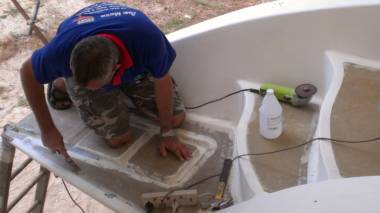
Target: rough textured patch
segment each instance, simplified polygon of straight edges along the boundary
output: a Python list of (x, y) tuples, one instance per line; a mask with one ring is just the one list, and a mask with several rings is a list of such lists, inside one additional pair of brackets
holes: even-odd
[[(343, 83), (333, 106), (331, 121), (331, 132), (332, 138), (347, 140), (364, 140), (380, 136), (380, 112), (379, 108), (380, 98), (380, 71), (351, 64), (346, 64)], [(380, 157), (379, 153), (380, 149), (380, 143), (366, 143), (364, 144), (332, 144), (335, 156), (341, 175), (347, 177), (359, 176), (380, 175), (380, 169), (379, 165)]]
[[(140, 166), (143, 170), (153, 171), (163, 176), (166, 176), (175, 174), (179, 168), (184, 162), (179, 161), (175, 155), (171, 153), (164, 158), (160, 155), (158, 150), (159, 144), (159, 136), (152, 137), (143, 147), (142, 146), (139, 150), (130, 161), (132, 163)], [(196, 148), (190, 145), (189, 147), (192, 153)]]
[[(303, 107), (294, 107), (287, 104), (281, 104), (283, 108), (283, 132), (281, 136), (274, 140), (267, 140), (262, 137), (259, 132), (259, 120), (257, 115), (256, 119), (249, 125), (248, 145), (250, 153), (258, 153), (278, 150), (297, 145), (311, 139), (314, 133), (317, 121), (319, 111), (319, 107), (315, 105), (310, 105)], [(268, 155), (250, 157), (264, 190), (268, 192), (272, 192), (300, 184), (304, 182), (304, 178), (306, 174), (306, 169), (304, 163), (301, 158), (305, 153), (306, 148), (304, 146), (296, 149)], [(260, 99), (256, 105), (255, 110), (258, 114), (258, 109), (261, 104), (261, 98), (256, 99)]]

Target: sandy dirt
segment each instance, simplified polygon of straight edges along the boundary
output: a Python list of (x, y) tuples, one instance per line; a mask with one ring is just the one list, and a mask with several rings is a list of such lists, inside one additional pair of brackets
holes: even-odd
[[(35, 49), (41, 47), (42, 43), (35, 35), (31, 36), (28, 35), (29, 27), (21, 15), (13, 5), (11, 1), (3, 0), (0, 5), (0, 114), (0, 127), (4, 126), (6, 123), (17, 122), (27, 115), (31, 113), (21, 87), (18, 72), (22, 64), (31, 54)], [(135, 0), (110, 1), (111, 2), (123, 3), (141, 10), (145, 12), (164, 32), (169, 33), (176, 30), (231, 11), (257, 4), (263, 2), (260, 0), (143, 0), (139, 1)], [(49, 39), (53, 37), (60, 22), (66, 17), (80, 9), (88, 5), (100, 1), (88, 0), (67, 0), (63, 1), (53, 0), (42, 0), (42, 2), (38, 16), (38, 25), (42, 30), (45, 36)], [(65, 191), (61, 180), (51, 175), (49, 184), (47, 200), (45, 206), (45, 212), (81, 212), (71, 201)], [(86, 212), (100, 212), (104, 213), (112, 211), (80, 191), (74, 187), (69, 185), (69, 188), (73, 196), (80, 204)], [(16, 196), (38, 171), (39, 167), (37, 163), (32, 163), (28, 168), (19, 175), (16, 179), (12, 181), (10, 199)], [(31, 204), (33, 200), (34, 193), (29, 193), (11, 212), (25, 212)], [(35, 1), (31, 0), (19, 0), (19, 2), (27, 11), (30, 16), (34, 7)], [(17, 150), (13, 168), (15, 168), (25, 160), (27, 156)]]

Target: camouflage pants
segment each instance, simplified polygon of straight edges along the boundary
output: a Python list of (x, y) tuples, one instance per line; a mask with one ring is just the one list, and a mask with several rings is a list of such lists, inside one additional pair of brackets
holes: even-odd
[[(155, 97), (153, 77), (147, 76), (136, 85), (128, 86), (124, 86), (119, 89), (116, 89), (109, 91), (103, 89), (95, 90), (89, 90), (76, 84), (72, 78), (67, 78), (65, 82), (67, 90), (74, 104), (79, 110), (82, 119), (88, 127), (92, 129), (100, 136), (108, 140), (116, 136), (122, 135), (128, 131), (129, 125), (129, 116), (131, 111), (132, 111), (156, 121), (158, 117), (158, 112)], [(173, 97), (172, 102), (173, 116), (185, 111), (184, 105), (178, 93), (176, 85), (173, 80)], [(131, 101), (134, 106), (131, 109)]]

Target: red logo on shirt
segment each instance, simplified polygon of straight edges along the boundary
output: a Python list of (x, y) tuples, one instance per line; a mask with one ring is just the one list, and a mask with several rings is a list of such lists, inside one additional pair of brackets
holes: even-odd
[(73, 21), (75, 22), (79, 25), (81, 24), (93, 22), (94, 21), (94, 17), (92, 16), (79, 16)]

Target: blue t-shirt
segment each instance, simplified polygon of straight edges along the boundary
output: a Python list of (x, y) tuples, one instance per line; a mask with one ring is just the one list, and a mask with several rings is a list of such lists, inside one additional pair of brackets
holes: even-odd
[(50, 82), (57, 78), (62, 77), (68, 78), (72, 75), (69, 64), (71, 52), (77, 42), (86, 37), (102, 33), (106, 33), (114, 35), (121, 39), (128, 51), (133, 61), (133, 66), (126, 71), (122, 77), (122, 84), (135, 84), (135, 78), (148, 70), (155, 78), (163, 77), (169, 70), (176, 56), (175, 51), (165, 36), (155, 24), (144, 14), (141, 11), (124, 6), (110, 3), (97, 3), (79, 11), (61, 23), (54, 38), (48, 44), (34, 52), (32, 56), (32, 62), (33, 70), (37, 80), (42, 84)]

